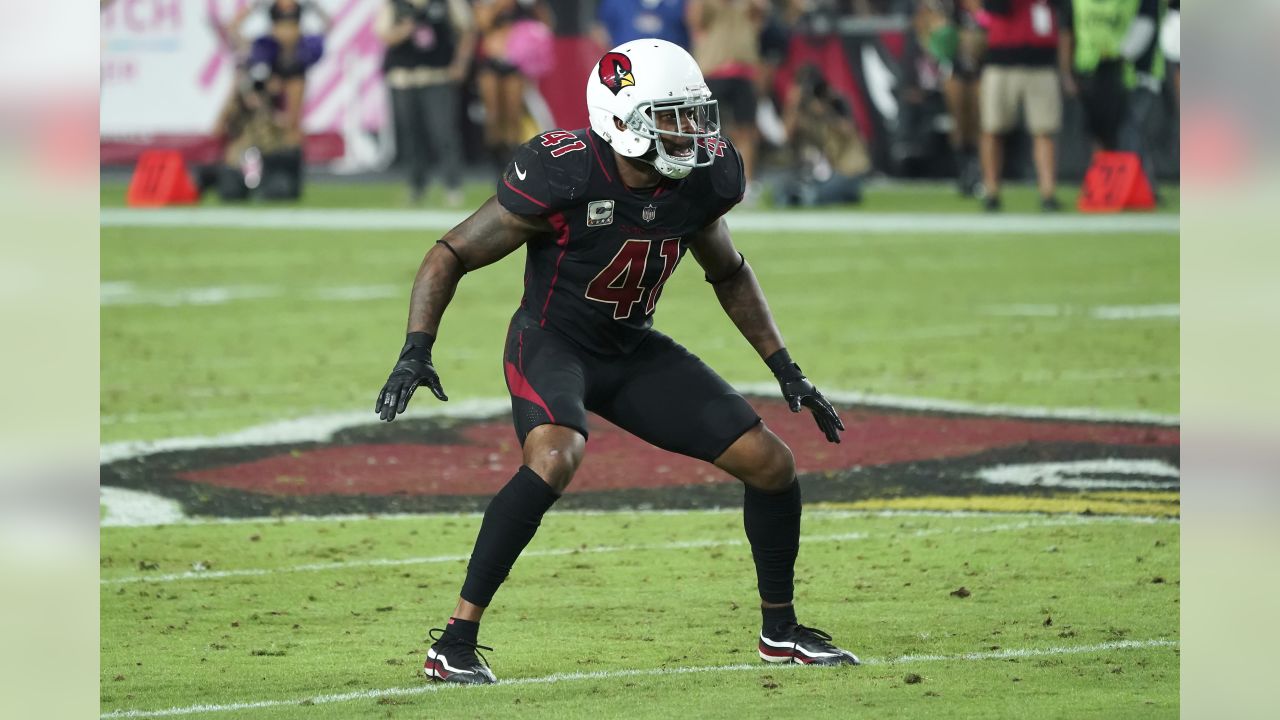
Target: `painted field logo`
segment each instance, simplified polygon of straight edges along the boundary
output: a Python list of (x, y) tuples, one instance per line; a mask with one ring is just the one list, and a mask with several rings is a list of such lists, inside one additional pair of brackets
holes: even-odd
[[(826, 444), (807, 413), (792, 415), (780, 400), (755, 398), (752, 402), (770, 427), (787, 441), (795, 453), (807, 504), (870, 509), (990, 510), (1178, 515), (1179, 428), (1169, 425), (1003, 417), (852, 405), (840, 406), (848, 430), (841, 445)], [(142, 491), (177, 501), (186, 514), (231, 517), (298, 514), (479, 511), (522, 462), (507, 415), (481, 420), (403, 417), (390, 425), (370, 421), (339, 430), (324, 440), (243, 447), (214, 446), (133, 456), (105, 463), (101, 469), (101, 485)], [(741, 505), (740, 484), (708, 464), (655, 449), (594, 416), (587, 457), (559, 508), (699, 508)]]

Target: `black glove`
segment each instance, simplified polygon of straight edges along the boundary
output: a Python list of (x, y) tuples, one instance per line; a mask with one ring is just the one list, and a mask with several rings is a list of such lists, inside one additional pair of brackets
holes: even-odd
[(391, 422), (397, 414), (405, 412), (408, 403), (419, 385), (426, 385), (439, 400), (448, 401), (438, 375), (431, 363), (431, 348), (435, 337), (423, 332), (414, 332), (408, 334), (398, 360), (375, 402), (375, 411), (383, 420)]
[(829, 442), (840, 443), (839, 431), (845, 431), (843, 423), (834, 408), (816, 388), (803, 374), (798, 366), (791, 359), (785, 348), (776, 352), (766, 359), (766, 363), (780, 383), (782, 393), (793, 413), (798, 413), (803, 406), (810, 409), (818, 426)]

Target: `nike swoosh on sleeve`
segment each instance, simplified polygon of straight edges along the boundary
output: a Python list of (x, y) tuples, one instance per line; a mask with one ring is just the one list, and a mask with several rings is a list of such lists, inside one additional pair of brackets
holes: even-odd
[(524, 180), (527, 174), (527, 171), (522, 170), (517, 161), (516, 163), (513, 163), (516, 175), (522, 181)]

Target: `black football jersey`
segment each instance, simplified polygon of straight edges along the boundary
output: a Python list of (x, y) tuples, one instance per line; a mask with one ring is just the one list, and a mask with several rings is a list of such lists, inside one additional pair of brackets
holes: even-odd
[(711, 166), (696, 168), (683, 180), (664, 179), (657, 187), (634, 192), (620, 181), (613, 149), (591, 130), (555, 130), (541, 134), (519, 148), (497, 184), (498, 201), (513, 214), (545, 217), (553, 226), (554, 234), (528, 242), (522, 308), (543, 327), (557, 332), (594, 353), (611, 354), (631, 352), (647, 335), (663, 286), (684, 255), (691, 235), (719, 218), (742, 199), (746, 184), (741, 159), (727, 139), (711, 139), (704, 144), (716, 157)]

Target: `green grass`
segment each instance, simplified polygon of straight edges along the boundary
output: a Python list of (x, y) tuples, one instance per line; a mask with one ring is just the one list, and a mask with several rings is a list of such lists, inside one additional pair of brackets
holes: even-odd
[[(1037, 236), (885, 234), (781, 236), (742, 232), (734, 239), (753, 264), (792, 353), (821, 387), (989, 402), (1178, 412), (1178, 324), (1176, 319), (1096, 320), (1085, 313), (1094, 306), (1177, 303), (1179, 254), (1176, 236), (1079, 234)], [(126, 228), (102, 229), (102, 280), (148, 291), (272, 286), (282, 295), (210, 305), (106, 305), (102, 312), (101, 412), (103, 441), (221, 432), (277, 419), (334, 410), (369, 409), (402, 341), (409, 288), (424, 250), (435, 240), (430, 233)], [(499, 362), (505, 326), (521, 295), (522, 252), (466, 277), (445, 317), (435, 353), (450, 398), (505, 397)], [(655, 325), (686, 345), (733, 382), (768, 382), (768, 372), (724, 315), (691, 258), (664, 290)], [(337, 287), (388, 286), (398, 297), (356, 301), (319, 300), (314, 294)], [(992, 315), (991, 308), (1019, 304), (1058, 305), (1081, 311), (1061, 318)]]
[[(102, 530), (101, 703), (103, 712), (267, 700), (285, 705), (194, 716), (247, 718), (622, 717), (741, 718), (811, 714), (897, 718), (1174, 717), (1178, 712), (1178, 648), (1166, 646), (1045, 655), (1047, 649), (1091, 648), (1107, 642), (1178, 639), (1178, 524), (1056, 516), (884, 516), (807, 511), (798, 573), (801, 614), (873, 663), (850, 670), (767, 668), (654, 675), (663, 668), (754, 664), (754, 576), (738, 513), (550, 515), (486, 618), (482, 639), (501, 678), (534, 680), (558, 673), (636, 670), (644, 675), (436, 691), (420, 675), (427, 630), (446, 619), (464, 574), (463, 561), (368, 564), (373, 560), (467, 555), (478, 517), (255, 522)], [(1177, 304), (1179, 251), (1176, 235), (743, 234), (734, 237), (756, 270), (792, 352), (820, 387), (996, 403), (1178, 412), (1178, 320), (1099, 320), (1088, 313), (1095, 306)], [(267, 289), (269, 296), (218, 303), (104, 304), (101, 317), (101, 425), (103, 442), (217, 433), (325, 411), (369, 410), (402, 341), (409, 287), (433, 232), (108, 227), (102, 230), (101, 266), (108, 292), (164, 294), (202, 289)], [(504, 328), (521, 295), (522, 255), (466, 277), (445, 319), (435, 356), (449, 395), (456, 399), (505, 397), (499, 361)], [(769, 374), (724, 315), (691, 259), (666, 287), (655, 323), (735, 382), (769, 382)], [(395, 184), (314, 184), (304, 206), (397, 208), (404, 191)], [(976, 211), (945, 188), (871, 192), (865, 210), (888, 212)], [(268, 573), (158, 583), (115, 580), (187, 572), (197, 564), (214, 572), (250, 569)], [(676, 542), (709, 541), (711, 546), (538, 555), (538, 551)], [(323, 299), (323, 293), (350, 287), (390, 288), (391, 295), (362, 300)], [(1052, 305), (1069, 310), (1057, 318), (992, 313), (1012, 305)], [(306, 698), (392, 688), (400, 693), (334, 703), (301, 704)], [(1005, 197), (1009, 211), (1033, 211), (1034, 191), (1015, 187)], [(122, 205), (123, 184), (103, 184), (103, 206)], [(295, 564), (349, 563), (324, 571), (288, 571)], [(467, 190), (469, 207), (489, 193), (478, 185)], [(1025, 649), (1042, 653), (1002, 659), (991, 654)], [(891, 663), (896, 657), (925, 654), (944, 658)], [(867, 533), (865, 539), (821, 540), (846, 533)], [(411, 413), (435, 402), (420, 392)], [(950, 596), (961, 585), (973, 592), (967, 599)]]
[[(237, 711), (234, 717), (499, 717), (517, 713), (538, 717), (760, 717), (767, 713), (868, 713), (888, 717), (1172, 717), (1178, 709), (1178, 650), (1161, 647), (980, 660), (958, 659), (965, 653), (1083, 647), (1118, 641), (1178, 639), (1178, 528), (1177, 524), (1042, 517), (888, 517), (810, 512), (798, 571), (801, 620), (823, 628), (876, 665), (838, 670), (770, 667), (689, 675), (652, 675), (421, 693), (425, 631), (446, 619), (465, 569), (462, 561), (371, 566), (207, 580), (111, 584), (112, 579), (183, 572), (199, 561), (215, 571), (468, 553), (479, 520), (476, 516), (329, 522), (268, 522), (103, 530), (102, 537), (102, 710), (143, 709), (262, 700), (299, 701), (320, 695), (391, 688), (418, 688), (414, 694), (327, 704)], [(529, 551), (578, 548), (587, 552), (523, 557), (486, 620), (481, 640), (495, 646), (491, 661), (502, 679), (538, 678), (563, 673), (756, 664), (753, 572), (737, 513), (576, 515), (552, 513)], [(588, 552), (593, 548), (677, 540), (726, 543), (699, 548)], [(953, 659), (883, 664), (884, 660), (925, 653)], [(866, 533), (863, 539), (830, 540), (831, 535)], [(962, 585), (973, 593), (965, 599), (950, 594)], [(919, 684), (904, 683), (907, 672), (922, 676)]]

